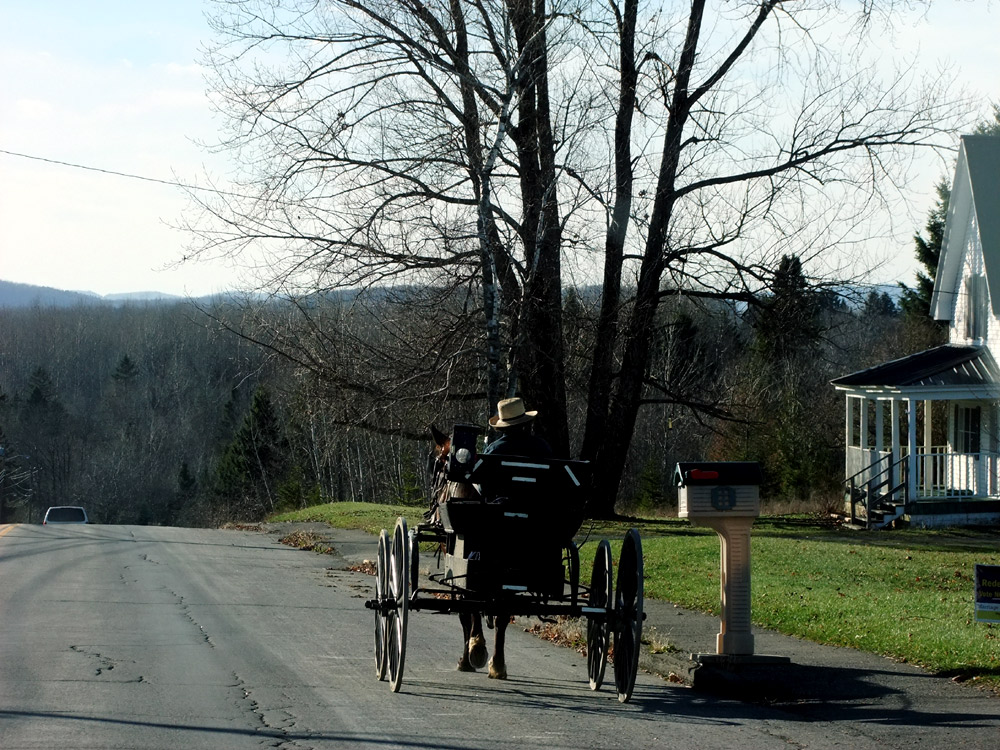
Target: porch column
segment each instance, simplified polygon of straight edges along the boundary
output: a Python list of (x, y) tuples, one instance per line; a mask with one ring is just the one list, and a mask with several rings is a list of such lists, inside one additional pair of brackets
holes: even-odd
[(880, 454), (884, 449), (884, 416), (883, 401), (880, 399), (875, 401), (876, 413), (875, 450)]
[[(863, 451), (869, 449), (870, 445), (868, 440), (869, 432), (869, 424), (868, 420), (869, 404), (868, 398), (865, 397), (860, 400), (861, 405), (860, 426), (860, 446)], [(867, 460), (863, 463), (870, 465), (871, 461)]]
[(998, 419), (998, 406), (995, 402), (990, 405), (988, 410), (989, 416), (989, 448), (990, 454), (987, 465), (987, 493), (991, 498), (996, 496), (998, 492), (997, 486), (998, 478), (997, 472), (998, 462), (997, 458), (998, 448), (998, 428), (1000, 428), (1000, 419)]
[(917, 462), (917, 428), (916, 424), (917, 408), (917, 399), (907, 398), (908, 412), (908, 443), (909, 453), (907, 462), (909, 475), (908, 478), (908, 500), (914, 500), (917, 496), (918, 469)]
[(924, 422), (923, 441), (925, 453), (931, 454), (932, 443), (932, 402), (929, 400), (924, 400)]
[(850, 449), (853, 445), (853, 405), (854, 398), (848, 393), (845, 398), (845, 477), (849, 477), (853, 474), (852, 470), (851, 453)]
[(901, 403), (899, 399), (894, 397), (891, 401), (891, 441), (892, 461), (895, 465), (892, 478), (894, 486), (900, 484), (902, 477), (902, 464), (898, 462), (902, 455), (901, 450), (900, 430), (901, 410)]
[(932, 455), (933, 439), (932, 430), (932, 402), (929, 400), (924, 400), (924, 421), (923, 440), (924, 466), (924, 494), (929, 496), (932, 492), (933, 476), (933, 467), (932, 463), (935, 459)]

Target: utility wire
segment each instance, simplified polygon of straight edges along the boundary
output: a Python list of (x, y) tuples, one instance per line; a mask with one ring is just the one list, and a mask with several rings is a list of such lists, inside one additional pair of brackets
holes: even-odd
[[(0, 154), (2, 154), (62, 166), (148, 182), (166, 185), (191, 190), (207, 192), (214, 194), (253, 200), (253, 198), (242, 194), (179, 182), (129, 173), (38, 156), (15, 152), (0, 148)], [(871, 283), (852, 284), (856, 289), (883, 290), (896, 287), (892, 282), (883, 284)], [(962, 292), (954, 292), (955, 296), (963, 296)]]
[(148, 182), (156, 183), (191, 190), (202, 191), (234, 197), (247, 198), (247, 196), (221, 190), (174, 181), (144, 176), (54, 159), (0, 149), (1, 154), (62, 166)]

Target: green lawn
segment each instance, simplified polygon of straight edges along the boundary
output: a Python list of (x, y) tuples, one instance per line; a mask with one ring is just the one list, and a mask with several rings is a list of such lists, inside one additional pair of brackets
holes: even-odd
[[(1000, 628), (974, 621), (973, 567), (978, 563), (1000, 565), (1000, 534), (957, 530), (868, 532), (847, 531), (802, 518), (762, 518), (755, 524), (752, 536), (752, 612), (755, 625), (824, 643), (853, 647), (917, 664), (936, 672), (1000, 689)], [(717, 534), (676, 519), (654, 520), (637, 519), (631, 523), (585, 524), (580, 537), (588, 539), (581, 554), (585, 580), (588, 575), (594, 540), (611, 538), (615, 561), (623, 534), (631, 524), (642, 533), (647, 597), (665, 599), (687, 608), (717, 614), (719, 606), (719, 544)], [(276, 521), (322, 521), (341, 528), (357, 528), (376, 533), (383, 527), (391, 529), (397, 515), (405, 515), (412, 524), (420, 519), (423, 508), (352, 503), (336, 503), (276, 517)]]

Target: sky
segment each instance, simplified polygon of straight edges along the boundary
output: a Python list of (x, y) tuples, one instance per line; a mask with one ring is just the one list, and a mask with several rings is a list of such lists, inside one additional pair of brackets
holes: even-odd
[[(105, 294), (149, 291), (196, 296), (245, 287), (249, 279), (240, 269), (223, 263), (179, 263), (190, 240), (178, 227), (190, 206), (184, 191), (165, 182), (204, 183), (206, 175), (225, 180), (231, 166), (198, 144), (216, 141), (220, 124), (210, 108), (203, 69), (199, 66), (200, 48), (210, 39), (205, 0), (138, 1), (134, 0), (0, 0), (0, 280)], [(952, 64), (959, 78), (987, 104), (1000, 101), (1000, 3), (996, 0), (937, 0), (923, 17), (914, 16), (903, 27), (897, 50), (921, 50), (920, 60), (930, 68)], [(916, 266), (911, 235), (921, 228), (934, 199), (933, 186), (952, 169), (937, 158), (927, 157), (912, 179), (913, 199), (906, 205), (914, 227), (884, 250), (885, 263), (870, 280), (874, 283), (912, 282)]]
[[(0, 0), (0, 150), (166, 181), (199, 182), (204, 174), (225, 174), (226, 165), (197, 144), (216, 140), (218, 129), (206, 93), (204, 74), (198, 64), (199, 48), (210, 36), (201, 0), (140, 1), (130, 0)], [(223, 265), (176, 265), (189, 238), (174, 227), (189, 205), (183, 190), (172, 186), (0, 153), (0, 279), (101, 294), (146, 291), (198, 295), (239, 287), (239, 274)]]

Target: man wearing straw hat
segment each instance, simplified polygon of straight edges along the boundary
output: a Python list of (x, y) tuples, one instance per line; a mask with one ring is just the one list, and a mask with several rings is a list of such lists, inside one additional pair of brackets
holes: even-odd
[(538, 412), (525, 410), (522, 398), (509, 398), (499, 401), (497, 408), (497, 413), (489, 419), (491, 425), (500, 435), (490, 442), (483, 451), (484, 454), (495, 454), (541, 458), (552, 458), (552, 449), (545, 440), (533, 434), (532, 423)]

